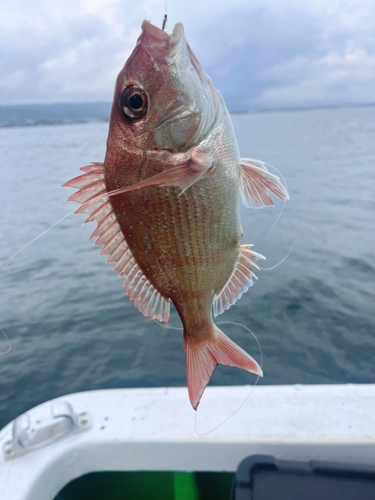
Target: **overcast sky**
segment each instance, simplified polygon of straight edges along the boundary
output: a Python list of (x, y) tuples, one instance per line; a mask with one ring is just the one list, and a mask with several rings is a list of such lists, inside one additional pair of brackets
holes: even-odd
[[(168, 0), (168, 32), (178, 20), (183, 23), (188, 41), (217, 88), (222, 92), (230, 109), (291, 107), (353, 103), (375, 103), (375, 0)], [(111, 101), (115, 77), (133, 48), (144, 18), (160, 26), (164, 13), (164, 0), (2, 0), (0, 7), (0, 104), (99, 101)]]

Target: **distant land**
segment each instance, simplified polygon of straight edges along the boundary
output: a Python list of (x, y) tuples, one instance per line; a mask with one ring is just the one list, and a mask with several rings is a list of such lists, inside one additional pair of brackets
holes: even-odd
[[(0, 128), (9, 127), (22, 127), (44, 125), (65, 124), (99, 122), (107, 122), (109, 119), (111, 103), (107, 102), (93, 102), (89, 103), (63, 103), (41, 104), (0, 105)], [(313, 109), (322, 108), (320, 105), (318, 108), (310, 107), (278, 108), (246, 110), (230, 110), (230, 112), (235, 114), (246, 113), (254, 113), (284, 111), (300, 111), (308, 109)], [(371, 104), (353, 104), (326, 106), (324, 108), (329, 108), (367, 106), (375, 106)]]
[(107, 102), (95, 102), (93, 103), (64, 103), (42, 104), (12, 105), (6, 105), (0, 106), (0, 127), (28, 126), (79, 123), (83, 123), (103, 121), (108, 121), (110, 112), (111, 103)]

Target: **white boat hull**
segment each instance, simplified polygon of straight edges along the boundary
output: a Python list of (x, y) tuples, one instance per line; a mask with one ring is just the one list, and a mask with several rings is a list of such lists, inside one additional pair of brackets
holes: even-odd
[[(0, 433), (0, 500), (51, 500), (70, 481), (85, 474), (96, 471), (235, 471), (243, 458), (253, 454), (268, 454), (280, 459), (297, 460), (325, 460), (353, 464), (375, 465), (375, 385), (348, 385), (273, 386), (211, 387), (206, 389), (203, 402), (196, 415), (189, 405), (186, 388), (124, 389), (93, 391), (69, 395), (40, 405), (29, 412), (31, 424), (28, 433), (51, 420), (51, 403), (68, 401), (77, 413), (85, 413), (93, 425), (36, 449), (19, 446), (14, 443), (13, 423), (8, 424)], [(231, 415), (246, 400), (238, 411)]]

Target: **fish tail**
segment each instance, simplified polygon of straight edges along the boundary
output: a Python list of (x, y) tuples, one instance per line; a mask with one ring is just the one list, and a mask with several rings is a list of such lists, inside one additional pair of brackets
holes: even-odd
[(187, 375), (187, 383), (190, 402), (196, 411), (202, 395), (212, 375), (215, 368), (218, 364), (240, 368), (261, 376), (263, 375), (262, 369), (255, 360), (240, 347), (231, 340), (217, 327), (213, 323), (211, 331), (204, 340), (198, 340), (190, 335), (185, 330), (184, 335), (184, 344)]

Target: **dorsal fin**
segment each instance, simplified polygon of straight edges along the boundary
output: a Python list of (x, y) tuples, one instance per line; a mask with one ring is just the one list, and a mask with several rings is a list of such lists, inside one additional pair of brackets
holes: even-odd
[(240, 245), (239, 254), (234, 271), (227, 283), (219, 295), (215, 296), (213, 307), (213, 311), (214, 317), (222, 313), (226, 310), (238, 300), (253, 284), (252, 278), (258, 279), (252, 271), (252, 267), (259, 268), (254, 261), (260, 259), (265, 259), (265, 257), (249, 249), (254, 245)]
[[(90, 215), (85, 222), (97, 221), (97, 227), (89, 238), (96, 238), (95, 244), (103, 246), (100, 253), (109, 255), (107, 261), (115, 264), (113, 270), (124, 276), (124, 287), (126, 292), (140, 312), (146, 316), (167, 323), (169, 319), (170, 309), (169, 299), (165, 299), (144, 276), (125, 240), (108, 196), (105, 196), (106, 188), (104, 173), (104, 165), (100, 163), (93, 163), (80, 169), (86, 173), (65, 183), (62, 187), (73, 187), (79, 190), (69, 197), (67, 201), (75, 201), (85, 205), (83, 211), (89, 211)], [(74, 213), (82, 213), (80, 206)]]
[(269, 172), (264, 163), (257, 160), (242, 158), (241, 160), (240, 183), (240, 190), (242, 201), (246, 207), (259, 208), (266, 206), (273, 206), (274, 204), (269, 194), (270, 193), (283, 200), (288, 200), (289, 196), (286, 189), (282, 184), (279, 177)]

